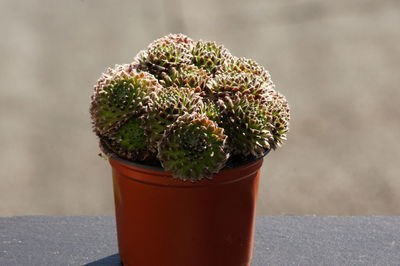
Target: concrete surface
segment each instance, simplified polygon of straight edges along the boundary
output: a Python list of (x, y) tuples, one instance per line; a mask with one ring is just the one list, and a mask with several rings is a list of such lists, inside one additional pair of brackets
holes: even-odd
[(233, 54), (254, 59), (269, 69), (278, 89), (288, 98), (292, 111), (291, 131), (283, 148), (268, 155), (264, 163), (258, 203), (258, 215), (292, 214), (369, 215), (373, 214), (400, 215), (400, 141), (400, 111), (397, 101), (400, 97), (400, 0), (360, 0), (320, 1), (316, 0), (182, 1), (124, 1), (120, 0), (22, 1), (0, 0), (0, 215), (7, 216), (33, 214), (64, 215), (82, 214), (95, 215), (113, 215), (113, 207), (110, 166), (98, 157), (97, 140), (91, 131), (88, 107), (93, 85), (106, 67), (131, 61), (135, 54), (153, 40), (172, 32), (182, 32), (195, 39), (214, 40), (225, 45)]
[[(257, 217), (256, 224), (252, 266), (283, 265), (342, 265), (397, 265), (400, 260), (400, 217), (382, 217), (377, 216), (357, 217), (286, 216)], [(27, 265), (82, 265), (95, 266), (102, 265), (113, 266), (122, 265), (118, 252), (114, 217), (92, 217), (86, 216), (64, 217), (26, 216), (24, 217), (10, 217), (0, 218), (0, 265), (14, 266)]]

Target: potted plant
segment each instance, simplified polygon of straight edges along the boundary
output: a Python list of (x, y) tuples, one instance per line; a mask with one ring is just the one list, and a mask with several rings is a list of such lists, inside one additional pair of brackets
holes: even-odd
[(277, 92), (268, 72), (253, 60), (234, 57), (224, 46), (208, 41), (195, 41), (181, 34), (172, 34), (152, 42), (146, 50), (139, 52), (131, 64), (117, 65), (104, 73), (94, 88), (90, 110), (94, 131), (99, 138), (101, 148), (112, 165), (119, 252), (124, 265), (200, 266), (209, 265), (250, 265), (253, 239), (256, 197), (258, 186), (259, 171), (266, 153), (282, 144), (288, 131), (289, 109), (286, 99)]

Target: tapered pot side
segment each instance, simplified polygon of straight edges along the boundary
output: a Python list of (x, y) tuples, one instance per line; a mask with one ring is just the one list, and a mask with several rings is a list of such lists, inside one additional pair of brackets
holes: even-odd
[(115, 156), (110, 156), (109, 161), (112, 167), (119, 252), (124, 265), (179, 266), (221, 266), (250, 265), (253, 245), (253, 237), (256, 205), (260, 168), (263, 162), (263, 157), (239, 166), (221, 170), (210, 179), (204, 179), (194, 182), (180, 180), (173, 177), (172, 173), (165, 172), (160, 168), (131, 163)]

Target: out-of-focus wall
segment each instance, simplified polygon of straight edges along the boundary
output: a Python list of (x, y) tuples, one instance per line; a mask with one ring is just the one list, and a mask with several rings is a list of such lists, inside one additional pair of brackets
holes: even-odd
[(85, 214), (114, 214), (110, 166), (98, 156), (97, 140), (91, 130), (88, 108), (93, 85), (105, 68), (118, 63), (130, 63), (138, 51), (145, 48), (152, 40), (172, 32), (182, 32), (195, 39), (214, 40), (225, 45), (233, 54), (254, 59), (269, 69), (278, 90), (287, 96), (292, 110), (291, 130), (286, 145), (266, 156), (262, 172), (259, 195), (258, 215), (289, 214), (325, 214), (340, 215), (377, 214), (400, 215), (400, 110), (398, 103), (400, 96), (400, 2), (396, 0), (364, 0), (318, 1), (314, 0), (190, 1), (122, 1), (118, 0), (24, 1), (0, 0), (0, 216), (36, 214), (62, 215)]

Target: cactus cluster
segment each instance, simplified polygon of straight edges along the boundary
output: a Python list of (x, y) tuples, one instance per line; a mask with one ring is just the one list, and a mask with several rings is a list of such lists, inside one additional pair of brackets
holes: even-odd
[(284, 96), (275, 90), (275, 86), (268, 72), (254, 60), (235, 57), (224, 47), (213, 42), (195, 41), (182, 34), (170, 34), (151, 43), (146, 50), (139, 52), (130, 64), (118, 65), (105, 71), (95, 87), (90, 107), (90, 112), (94, 131), (100, 139), (101, 146), (121, 157), (129, 160), (161, 165), (165, 170), (173, 172), (174, 177), (193, 182), (205, 178), (210, 178), (234, 158), (244, 160), (262, 156), (269, 150), (278, 148), (286, 138), (290, 116), (289, 106)]

